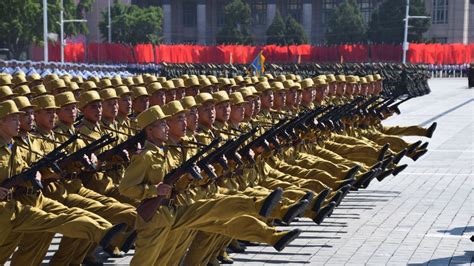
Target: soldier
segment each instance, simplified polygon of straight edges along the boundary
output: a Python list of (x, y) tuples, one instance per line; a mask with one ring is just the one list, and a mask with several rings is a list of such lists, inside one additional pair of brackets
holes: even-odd
[[(60, 233), (67, 237), (88, 239), (105, 247), (111, 243), (119, 241), (118, 234), (125, 228), (125, 224), (120, 224), (114, 227), (110, 223), (98, 216), (83, 210), (72, 208), (68, 208), (57, 202), (44, 197), (42, 193), (34, 188), (30, 182), (21, 182), (14, 189), (0, 187), (0, 196), (2, 212), (2, 230), (0, 236), (0, 250), (1, 258), (0, 263), (4, 264), (19, 243), (21, 247), (22, 239), (32, 240), (36, 239), (32, 234), (53, 233)], [(1, 182), (9, 181), (11, 177), (27, 169), (27, 164), (23, 159), (22, 154), (12, 142), (13, 137), (18, 136), (19, 128), (19, 115), (23, 113), (18, 110), (15, 104), (11, 99), (0, 103), (0, 136), (3, 143), (0, 154), (3, 162), (2, 166), (11, 165), (7, 162), (13, 162), (12, 167), (1, 167)], [(31, 263), (34, 259), (38, 265), (43, 258), (34, 258), (42, 254), (29, 253), (21, 255), (14, 255), (11, 263)], [(36, 180), (42, 179), (41, 175), (37, 173)], [(23, 237), (27, 233), (31, 234)]]

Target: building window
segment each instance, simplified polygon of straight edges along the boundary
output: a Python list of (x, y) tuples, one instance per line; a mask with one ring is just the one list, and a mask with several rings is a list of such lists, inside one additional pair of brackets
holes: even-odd
[(186, 27), (196, 27), (197, 23), (197, 5), (196, 1), (190, 0), (186, 1), (183, 1), (183, 26)]
[(334, 11), (338, 6), (340, 4), (340, 0), (323, 0), (323, 6), (322, 11), (323, 9), (322, 16), (322, 24), (324, 24), (328, 23), (330, 18)]
[(287, 5), (287, 14), (290, 15), (296, 20), (301, 23), (302, 4), (302, 0), (288, 0)]
[(363, 15), (364, 20), (366, 23), (370, 22), (371, 15), (373, 10), (373, 5), (372, 0), (359, 0), (357, 1), (362, 17)]
[(433, 18), (433, 24), (446, 24), (448, 23), (447, 19), (448, 15), (448, 0), (433, 0), (433, 10), (432, 14)]
[(252, 14), (252, 18), (253, 24), (260, 25), (266, 25), (267, 13), (267, 5), (266, 0), (255, 0), (250, 2), (250, 5)]

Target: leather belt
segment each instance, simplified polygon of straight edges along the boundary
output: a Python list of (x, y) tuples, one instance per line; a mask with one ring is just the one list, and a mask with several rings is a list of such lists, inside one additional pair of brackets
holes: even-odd
[(35, 189), (36, 188), (21, 187), (17, 187), (16, 189), (15, 187), (14, 195), (39, 195), (40, 191)]

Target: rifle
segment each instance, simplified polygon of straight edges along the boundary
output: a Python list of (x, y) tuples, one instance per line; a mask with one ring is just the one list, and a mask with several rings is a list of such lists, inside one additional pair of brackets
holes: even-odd
[(116, 140), (116, 138), (112, 138), (109, 134), (101, 136), (101, 138), (92, 142), (86, 146), (82, 148), (71, 154), (70, 154), (58, 161), (58, 164), (63, 170), (66, 165), (75, 161), (80, 161), (84, 167), (85, 166), (87, 171), (97, 171), (97, 165), (92, 165), (88, 163), (84, 160), (84, 155), (90, 155), (95, 151), (100, 149), (110, 144)]
[(211, 179), (217, 179), (216, 174), (208, 166), (214, 163), (217, 163), (222, 166), (223, 169), (228, 170), (228, 165), (225, 161), (223, 157), (225, 154), (225, 157), (236, 162), (238, 164), (243, 164), (243, 163), (238, 156), (237, 157), (235, 152), (238, 147), (255, 133), (259, 128), (255, 128), (250, 131), (246, 133), (242, 134), (237, 138), (228, 140), (222, 145), (216, 149), (211, 153), (210, 153), (200, 160), (197, 164)]
[[(173, 185), (183, 174), (190, 173), (194, 179), (200, 180), (203, 177), (195, 170), (195, 164), (198, 159), (219, 143), (220, 139), (216, 137), (212, 142), (182, 164), (178, 167), (170, 171), (163, 179), (163, 183), (169, 185)], [(162, 195), (148, 199), (144, 199), (137, 208), (137, 213), (145, 222), (149, 222), (152, 219), (161, 203), (164, 199)]]
[(64, 149), (79, 138), (77, 135), (72, 135), (71, 138), (66, 141), (62, 144), (57, 147), (52, 151), (33, 164), (31, 167), (24, 171), (5, 180), (0, 186), (5, 188), (10, 189), (17, 186), (23, 182), (30, 181), (35, 189), (44, 189), (41, 180), (36, 180), (36, 173), (41, 170), (48, 167), (52, 167), (55, 172), (61, 172), (58, 166), (55, 162), (61, 158), (65, 156)]
[(287, 121), (288, 120), (283, 119), (259, 136), (252, 141), (247, 144), (238, 151), (237, 152), (242, 156), (240, 157), (244, 158), (251, 163), (256, 163), (254, 159), (251, 157), (249, 152), (252, 148), (260, 146), (263, 146), (266, 151), (270, 151), (270, 147), (267, 145), (265, 141), (267, 140), (272, 143), (275, 147), (277, 149), (281, 148), (278, 142), (275, 137), (275, 132), (283, 126)]
[(393, 110), (395, 113), (400, 114), (400, 111), (398, 107), (399, 105), (413, 98), (414, 97), (407, 97), (407, 98), (396, 103), (387, 107), (388, 110)]
[(133, 150), (131, 151), (136, 150), (136, 145), (141, 142), (145, 139), (145, 135), (143, 131), (140, 132), (136, 134), (136, 135), (129, 138), (125, 141), (110, 149), (101, 153), (97, 157), (99, 161), (105, 161), (110, 160), (113, 156), (118, 155), (126, 162), (128, 162), (128, 158), (127, 157), (123, 152), (123, 150), (128, 150), (126, 151)]

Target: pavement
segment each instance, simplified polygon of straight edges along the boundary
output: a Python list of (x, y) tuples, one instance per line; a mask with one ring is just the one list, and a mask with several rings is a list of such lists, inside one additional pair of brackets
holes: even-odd
[[(434, 121), (438, 122), (438, 127), (432, 139), (421, 138), (425, 141), (429, 141), (429, 152), (415, 163), (409, 159), (403, 159), (402, 163), (406, 163), (410, 166), (396, 177), (391, 176), (381, 182), (373, 181), (368, 189), (350, 193), (332, 215), (319, 226), (308, 219), (301, 219), (282, 229), (299, 228), (303, 231), (300, 237), (281, 252), (275, 251), (272, 247), (264, 245), (248, 247), (245, 254), (232, 254), (236, 265), (396, 265), (469, 265), (474, 263), (474, 244), (468, 238), (474, 234), (473, 202), (474, 169), (474, 90), (467, 89), (467, 79), (430, 79), (431, 94), (410, 100), (400, 106), (402, 114), (386, 121), (385, 125), (419, 125), (428, 126)], [(108, 260), (106, 264), (117, 265), (125, 265), (130, 262), (131, 254), (121, 258)], [(57, 247), (60, 238), (56, 238), (44, 263), (46, 263)], [(421, 139), (420, 137), (408, 137), (409, 141)]]

